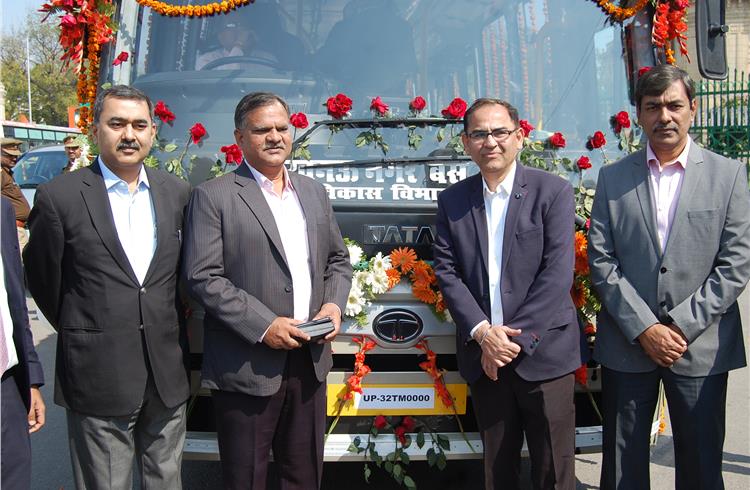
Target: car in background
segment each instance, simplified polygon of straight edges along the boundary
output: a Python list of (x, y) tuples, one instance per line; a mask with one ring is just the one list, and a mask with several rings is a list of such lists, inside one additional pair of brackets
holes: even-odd
[(14, 168), (14, 179), (21, 189), (24, 196), (31, 206), (33, 205), (36, 188), (41, 184), (51, 180), (55, 177), (61, 174), (67, 163), (68, 159), (63, 145), (50, 145), (52, 146), (39, 147), (31, 150), (22, 155)]

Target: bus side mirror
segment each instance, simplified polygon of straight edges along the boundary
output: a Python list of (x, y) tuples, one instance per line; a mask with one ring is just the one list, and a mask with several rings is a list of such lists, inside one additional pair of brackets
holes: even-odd
[(729, 31), (729, 26), (725, 24), (725, 0), (700, 0), (695, 3), (695, 21), (696, 43), (699, 73), (706, 79), (726, 79), (727, 75), (726, 46), (726, 39), (725, 34)]

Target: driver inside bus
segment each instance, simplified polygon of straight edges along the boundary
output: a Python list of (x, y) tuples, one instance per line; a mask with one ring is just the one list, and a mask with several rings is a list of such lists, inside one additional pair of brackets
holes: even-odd
[[(262, 52), (257, 49), (257, 41), (254, 33), (245, 26), (234, 20), (222, 20), (219, 30), (216, 36), (220, 46), (199, 55), (196, 60), (195, 70), (200, 70), (216, 60), (232, 57), (246, 57), (251, 55), (255, 57), (272, 59), (269, 53)], [(245, 68), (246, 63), (235, 63), (218, 64), (215, 66), (209, 66), (209, 69), (215, 69), (228, 70)]]

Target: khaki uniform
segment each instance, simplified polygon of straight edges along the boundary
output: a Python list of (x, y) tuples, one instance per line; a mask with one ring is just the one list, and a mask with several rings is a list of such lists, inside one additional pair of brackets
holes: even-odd
[(15, 212), (18, 237), (20, 248), (22, 251), (28, 240), (28, 233), (25, 227), (30, 211), (30, 207), (20, 188), (14, 180), (12, 171), (3, 167), (1, 172), (2, 176), (2, 182), (1, 191), (2, 195), (9, 199), (13, 206)]

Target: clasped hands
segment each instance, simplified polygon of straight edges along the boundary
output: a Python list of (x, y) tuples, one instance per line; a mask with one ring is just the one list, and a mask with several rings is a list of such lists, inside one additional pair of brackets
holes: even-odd
[[(304, 322), (287, 317), (277, 317), (270, 325), (263, 339), (263, 343), (274, 349), (279, 349), (290, 350), (301, 347), (302, 344), (310, 340), (309, 336), (296, 326)], [(326, 337), (318, 341), (319, 344), (332, 341), (340, 331), (341, 321), (341, 313), (338, 307), (332, 303), (327, 303), (322, 306), (320, 310), (311, 320), (315, 320), (326, 316), (331, 318), (335, 328), (333, 332), (329, 333)]]
[(658, 365), (664, 367), (671, 367), (677, 360), (683, 356), (687, 349), (688, 344), (687, 339), (679, 327), (673, 324), (665, 324), (657, 323), (650, 326), (640, 334), (637, 338), (641, 346), (647, 355)]
[(489, 322), (484, 322), (476, 331), (473, 337), (479, 344), (482, 351), (481, 359), (481, 363), (484, 373), (493, 381), (498, 380), (498, 369), (508, 364), (517, 357), (521, 350), (521, 346), (510, 339), (521, 334), (521, 330), (508, 327), (504, 325), (490, 325)]

